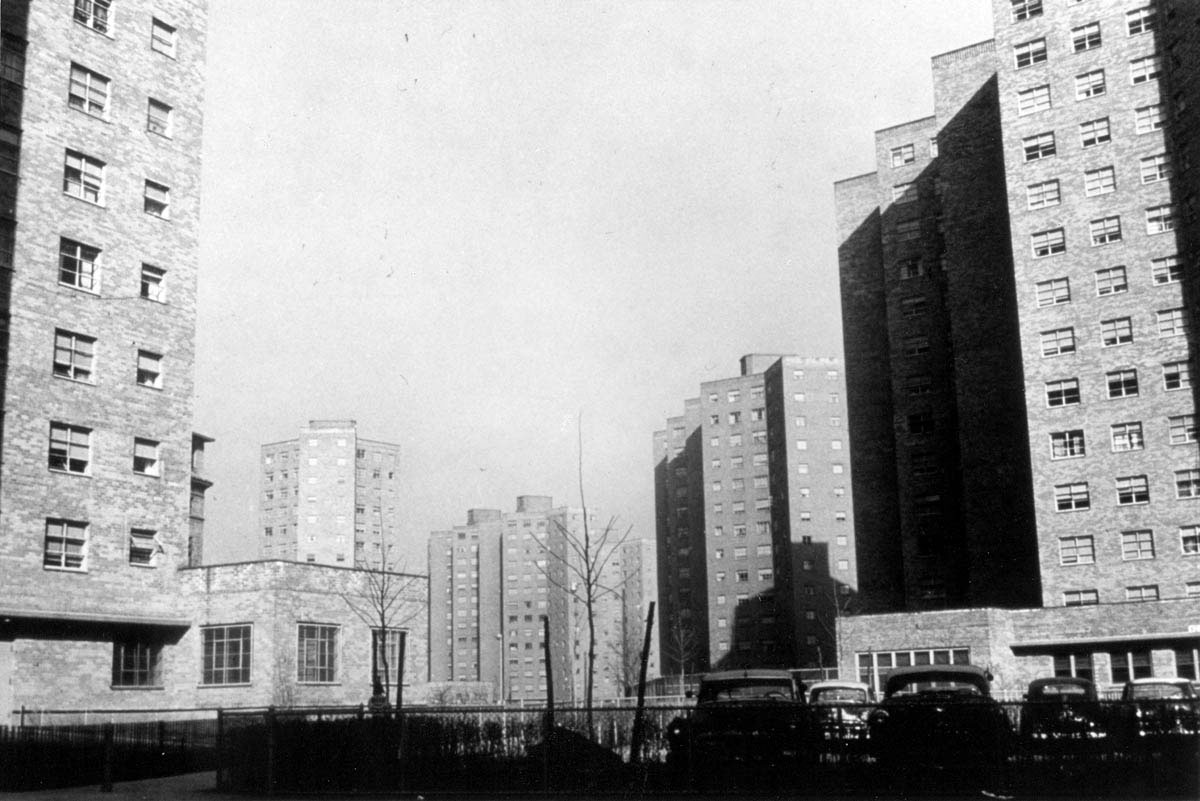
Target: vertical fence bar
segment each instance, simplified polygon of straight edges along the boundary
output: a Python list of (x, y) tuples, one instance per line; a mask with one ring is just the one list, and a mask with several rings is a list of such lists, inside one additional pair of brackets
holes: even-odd
[(266, 714), (267, 732), (266, 775), (266, 793), (268, 797), (274, 796), (275, 786), (276, 754), (276, 715), (274, 706), (269, 706)]
[(114, 738), (114, 724), (110, 722), (103, 725), (103, 731), (102, 780), (101, 791), (111, 793), (113, 789), (113, 760)]

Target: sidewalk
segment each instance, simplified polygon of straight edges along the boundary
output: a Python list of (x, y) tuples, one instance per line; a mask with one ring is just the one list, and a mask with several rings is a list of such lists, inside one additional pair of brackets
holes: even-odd
[(61, 799), (94, 799), (98, 801), (169, 801), (195, 799), (210, 801), (244, 800), (245, 796), (216, 793), (214, 771), (161, 778), (115, 783), (111, 793), (101, 792), (98, 784), (76, 787), (8, 793), (3, 794), (0, 798), (10, 798), (16, 801), (57, 801)]

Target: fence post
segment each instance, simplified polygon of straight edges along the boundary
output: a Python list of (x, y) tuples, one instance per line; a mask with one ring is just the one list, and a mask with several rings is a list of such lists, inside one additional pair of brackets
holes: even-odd
[(111, 793), (113, 790), (112, 772), (113, 766), (113, 752), (114, 730), (114, 725), (110, 722), (103, 725), (103, 753), (102, 780), (101, 791)]
[(223, 780), (224, 768), (226, 763), (225, 759), (224, 738), (224, 718), (223, 709), (218, 708), (216, 722), (216, 783), (218, 791), (227, 789)]
[(268, 797), (274, 796), (275, 785), (276, 753), (276, 716), (274, 705), (268, 707), (266, 716), (267, 720), (266, 793)]
[(19, 727), (23, 729), (25, 725), (26, 713), (26, 705), (22, 703), (20, 711), (20, 723)]
[(649, 603), (644, 635), (644, 640), (640, 658), (639, 675), (636, 708), (630, 747), (630, 763), (637, 763), (641, 761), (642, 742), (644, 737), (644, 713), (648, 658), (652, 640), (652, 633), (655, 610), (655, 601), (651, 600)]

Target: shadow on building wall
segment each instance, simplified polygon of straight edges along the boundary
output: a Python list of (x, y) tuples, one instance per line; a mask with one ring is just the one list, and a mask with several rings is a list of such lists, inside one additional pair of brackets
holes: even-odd
[[(21, 124), (24, 101), (24, 70), (28, 15), (28, 0), (5, 0), (0, 6), (0, 399), (6, 398), (9, 367), (9, 337), (12, 287), (15, 259), (16, 210), (20, 153)], [(0, 445), (5, 442), (5, 416), (0, 405)]]

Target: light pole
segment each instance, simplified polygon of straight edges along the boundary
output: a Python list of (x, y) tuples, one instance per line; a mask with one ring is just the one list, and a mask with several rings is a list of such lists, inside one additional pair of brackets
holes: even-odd
[(505, 688), (505, 660), (503, 630), (495, 635), (498, 645), (498, 669), (499, 683), (497, 689), (497, 703), (504, 706), (505, 700), (504, 696)]

